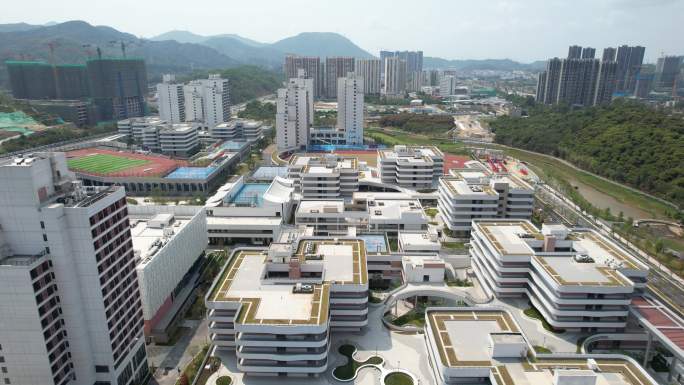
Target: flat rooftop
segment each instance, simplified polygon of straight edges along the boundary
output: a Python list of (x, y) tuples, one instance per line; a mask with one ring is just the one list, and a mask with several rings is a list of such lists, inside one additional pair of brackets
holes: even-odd
[(490, 186), (486, 185), (476, 184), (478, 185), (469, 184), (461, 177), (455, 176), (457, 177), (446, 177), (442, 178), (444, 184), (449, 190), (453, 195), (458, 196), (468, 195), (491, 196), (495, 198), (497, 194)]
[(172, 238), (183, 230), (191, 220), (193, 218), (185, 217), (174, 216), (174, 220), (167, 228), (167, 235), (164, 234), (165, 230), (163, 227), (151, 227), (149, 222), (157, 217), (155, 216), (149, 216), (131, 215), (130, 217), (132, 226), (131, 230), (133, 249), (140, 252), (141, 261), (140, 264), (143, 265), (153, 260)]
[(598, 368), (597, 372), (591, 368), (586, 356), (568, 354), (561, 357), (549, 357), (537, 356), (531, 360), (529, 356), (500, 358), (492, 357), (492, 343), (520, 343), (527, 344), (523, 334), (508, 312), (501, 310), (465, 308), (461, 310), (451, 309), (437, 309), (427, 310), (427, 324), (434, 337), (434, 347), (443, 366), (450, 369), (481, 368), (490, 368), (495, 385), (554, 385), (554, 371), (562, 369), (565, 375), (574, 376), (585, 375), (596, 376), (596, 385), (656, 385), (653, 381), (641, 371), (639, 367), (626, 359), (616, 358), (594, 358)]
[[(267, 278), (269, 264), (282, 265), (269, 262), (267, 250), (238, 250), (222, 274), (210, 297), (214, 301), (240, 302), (243, 306), (237, 323), (275, 324), (284, 325), (311, 324), (321, 324), (327, 321), (329, 302), (329, 292), (332, 284), (367, 284), (366, 253), (362, 240), (300, 240), (294, 256), (298, 257), (302, 265), (311, 264), (323, 265), (323, 277), (320, 283), (313, 283), (313, 293), (292, 293), (295, 283), (308, 280), (291, 280), (287, 278)], [(307, 259), (304, 251), (309, 243), (314, 245), (317, 255), (323, 255), (320, 259)]]
[(501, 255), (534, 255), (533, 249), (526, 243), (522, 237), (534, 238), (539, 240), (543, 240), (542, 234), (532, 225), (528, 222), (524, 221), (490, 221), (485, 222), (476, 222), (476, 226), (480, 228), (485, 237), (489, 240)]
[(662, 335), (661, 339), (672, 347), (677, 352), (680, 357), (684, 354), (684, 320), (661, 302), (653, 298), (640, 296), (641, 297), (633, 297), (630, 311), (637, 316), (640, 323), (652, 331), (656, 331), (655, 335)]
[(440, 246), (441, 244), (439, 240), (436, 236), (431, 239), (430, 235), (426, 232), (399, 232), (398, 235), (399, 242), (402, 246), (407, 247), (425, 247), (432, 248)]

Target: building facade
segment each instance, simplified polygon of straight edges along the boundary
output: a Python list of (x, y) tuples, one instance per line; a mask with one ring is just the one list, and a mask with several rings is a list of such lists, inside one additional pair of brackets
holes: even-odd
[(338, 78), (345, 77), (350, 72), (355, 72), (355, 59), (352, 57), (327, 57), (325, 64), (325, 93), (327, 98), (332, 99), (337, 98), (337, 86)]
[(378, 169), (382, 183), (386, 183), (406, 187), (410, 187), (416, 189), (429, 189), (434, 188), (440, 176), (443, 176), (444, 155), (437, 147), (414, 147), (401, 145), (397, 145), (392, 149), (388, 149), (378, 150)]
[(381, 92), (381, 73), (382, 61), (378, 59), (357, 59), (355, 65), (356, 69), (355, 73), (363, 79), (363, 93), (366, 95), (379, 95)]
[(406, 94), (407, 74), (407, 62), (395, 56), (387, 58), (385, 61), (384, 82), (384, 95), (391, 97), (402, 97)]
[(324, 67), (319, 57), (309, 57), (293, 55), (285, 55), (284, 72), (287, 79), (299, 77), (299, 70), (304, 70), (304, 77), (313, 80), (313, 98), (318, 99), (324, 95), (325, 86)]
[(308, 147), (309, 139), (309, 133), (310, 127), (313, 122), (313, 79), (293, 78), (288, 81), (286, 88), (282, 88), (277, 91), (276, 116), (276, 141), (277, 147), (280, 151), (304, 148)]
[(67, 168), (65, 154), (41, 154), (4, 161), (0, 168), (0, 225), (0, 275), (7, 278), (0, 287), (0, 318), (3, 326), (0, 330), (2, 365), (5, 369), (1, 375), (8, 384), (109, 384), (126, 385), (141, 382), (149, 373), (143, 335), (143, 315), (138, 283), (135, 277), (135, 261), (124, 189), (120, 187), (84, 188)]
[(338, 106), (337, 117), (337, 129), (344, 131), (346, 145), (363, 145), (364, 121), (364, 107), (363, 78), (353, 73), (349, 73), (346, 77), (338, 78), (337, 95)]
[(159, 116), (163, 120), (170, 123), (181, 123), (186, 121), (184, 88), (182, 84), (175, 83), (175, 75), (164, 74), (163, 77), (163, 82), (156, 86), (158, 97)]

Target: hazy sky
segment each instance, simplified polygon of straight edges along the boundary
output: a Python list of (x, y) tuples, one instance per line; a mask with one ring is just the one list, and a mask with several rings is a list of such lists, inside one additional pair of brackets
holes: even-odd
[(526, 62), (566, 55), (568, 45), (575, 44), (596, 47), (598, 56), (602, 47), (629, 44), (646, 46), (646, 61), (653, 61), (662, 53), (684, 55), (684, 0), (346, 0), (340, 1), (318, 0), (254, 0), (248, 1), (220, 0), (5, 0), (0, 17), (0, 23), (23, 22), (38, 24), (79, 19), (98, 25), (106, 25), (143, 37), (150, 37), (172, 29), (187, 30), (200, 34), (236, 33), (259, 41), (270, 42), (305, 31), (328, 31), (341, 33), (363, 48), (376, 55), (380, 49), (422, 49), (425, 55), (456, 59), (508, 58)]

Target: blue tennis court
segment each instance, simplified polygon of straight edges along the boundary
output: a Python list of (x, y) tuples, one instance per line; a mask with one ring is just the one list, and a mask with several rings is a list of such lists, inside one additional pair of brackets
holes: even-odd
[(210, 174), (217, 169), (214, 167), (180, 167), (175, 170), (166, 176), (165, 178), (170, 179), (206, 179)]
[(237, 193), (229, 202), (239, 205), (248, 205), (254, 207), (261, 207), (263, 204), (263, 195), (268, 188), (270, 184), (260, 183), (245, 183), (240, 189)]
[(368, 234), (363, 235), (357, 235), (357, 239), (358, 238), (362, 239), (365, 243), (367, 252), (370, 253), (387, 253), (387, 246), (386, 241), (384, 235)]
[(317, 152), (324, 152), (349, 150), (354, 151), (352, 150), (361, 151), (379, 149), (385, 148), (385, 145), (312, 145), (308, 147), (308, 151)]

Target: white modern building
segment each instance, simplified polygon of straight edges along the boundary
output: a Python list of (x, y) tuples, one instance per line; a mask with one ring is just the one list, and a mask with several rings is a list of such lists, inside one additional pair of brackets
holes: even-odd
[(359, 166), (356, 158), (343, 158), (331, 153), (318, 157), (293, 155), (288, 165), (288, 178), (294, 182), (295, 189), (302, 194), (302, 199), (325, 199), (351, 196), (359, 187)]
[(260, 121), (245, 119), (231, 119), (230, 121), (219, 124), (212, 130), (211, 135), (212, 139), (228, 140), (243, 139), (251, 142), (258, 140), (261, 136), (263, 127)]
[(379, 59), (356, 59), (355, 71), (363, 80), (363, 93), (366, 95), (379, 95), (381, 92), (381, 73), (382, 61)]
[(526, 297), (552, 327), (585, 332), (610, 331), (622, 331), (625, 327), (632, 296), (645, 290), (648, 271), (648, 267), (630, 256), (627, 252), (605, 237), (591, 230), (579, 229), (569, 229), (562, 225), (543, 225), (541, 232), (528, 221), (511, 219), (474, 220), (471, 235), (470, 250), (473, 267), (483, 288), (489, 293), (499, 297)]
[(120, 187), (84, 188), (68, 169), (64, 153), (39, 153), (29, 156), (1, 161), (0, 167), (0, 310), (1, 377), (4, 384), (112, 384), (125, 385), (141, 383), (149, 373), (143, 335), (143, 315), (138, 283), (135, 274), (135, 261), (124, 189)]
[(209, 334), (212, 345), (220, 349), (234, 349), (237, 359), (237, 369), (248, 375), (293, 376), (317, 376), (325, 372), (333, 363), (327, 359), (331, 346), (331, 330), (359, 330), (367, 325), (368, 301), (368, 278), (364, 242), (357, 239), (332, 239), (299, 238), (286, 243), (272, 243), (268, 249), (236, 249), (207, 295)]
[(345, 141), (347, 145), (363, 145), (364, 121), (364, 106), (363, 79), (354, 73), (350, 73), (345, 77), (338, 78), (337, 93), (338, 108), (337, 115), (337, 128), (345, 133)]
[(189, 124), (169, 124), (159, 127), (157, 132), (158, 138), (159, 149), (161, 153), (174, 157), (186, 158), (196, 153), (200, 147), (198, 132), (196, 128)]
[(229, 80), (221, 78), (219, 74), (210, 74), (208, 79), (199, 79), (191, 81), (184, 86), (186, 122), (193, 122), (210, 131), (218, 124), (229, 121), (230, 115), (230, 99)]
[(166, 122), (158, 117), (160, 116), (148, 116), (146, 117), (139, 117), (126, 119), (118, 121), (117, 124), (118, 133), (129, 136), (134, 142), (142, 143), (143, 137), (143, 133), (146, 128), (158, 126), (163, 124)]
[(276, 127), (276, 142), (278, 150), (283, 151), (304, 148), (308, 146), (310, 127), (313, 123), (314, 112), (313, 105), (313, 79), (300, 78), (290, 78), (285, 88), (281, 88), (277, 92)]
[(243, 177), (230, 181), (218, 189), (215, 195), (209, 198), (206, 203), (207, 219), (207, 228), (210, 245), (223, 245), (238, 242), (261, 244), (268, 244), (278, 239), (282, 229), (290, 215), (294, 204), (294, 187), (292, 181), (275, 175), (270, 183), (246, 183)]
[(597, 354), (555, 353), (537, 354), (522, 329), (511, 314), (500, 308), (492, 306), (479, 307), (442, 307), (428, 308), (425, 314), (425, 341), (428, 358), (434, 379), (431, 383), (439, 385), (456, 384), (492, 384), (521, 385), (525, 384), (544, 385), (597, 385), (601, 384), (624, 385), (656, 385), (657, 383), (644, 368), (631, 358), (617, 354)]
[(392, 149), (384, 149), (378, 150), (378, 159), (377, 163), (382, 183), (392, 184), (415, 189), (430, 189), (435, 187), (439, 177), (443, 175), (444, 155), (437, 147), (421, 147), (413, 146), (397, 145)]
[(407, 66), (406, 61), (401, 59), (398, 57), (387, 57), (384, 62), (384, 90), (383, 94), (389, 97), (404, 97), (406, 92), (407, 78)]
[(526, 182), (514, 176), (492, 176), (487, 172), (474, 169), (465, 169), (457, 171), (451, 170), (452, 176), (440, 178), (438, 208), (441, 216), (447, 228), (452, 231), (454, 236), (467, 237), (471, 228), (471, 220), (483, 218), (502, 218), (531, 219), (534, 206), (534, 188)]
[(411, 199), (389, 199), (355, 198), (348, 202), (341, 200), (301, 200), (295, 214), (295, 225), (300, 226), (308, 226), (313, 227), (315, 235), (326, 236), (335, 236), (353, 233), (385, 233), (394, 236), (403, 231), (425, 231), (428, 227), (428, 220), (419, 201)]
[(163, 77), (162, 83), (157, 84), (156, 88), (157, 90), (159, 114), (161, 119), (169, 123), (181, 123), (186, 121), (185, 108), (185, 104), (184, 85), (175, 82), (175, 76), (171, 74), (164, 74)]
[[(192, 293), (197, 276), (193, 277), (208, 242), (206, 218), (204, 209), (192, 210), (195, 212), (181, 215), (174, 213), (174, 207), (156, 206), (140, 206), (131, 209), (131, 229), (134, 253), (138, 261), (136, 271), (140, 289), (145, 330), (145, 335), (158, 342), (165, 342), (172, 330), (182, 318), (177, 316), (191, 303), (186, 302)], [(191, 206), (184, 206), (180, 209), (191, 209)]]
[(439, 85), (439, 90), (440, 96), (444, 97), (454, 95), (457, 86), (456, 77), (452, 75), (445, 75), (441, 77)]

